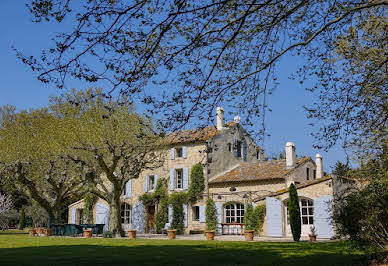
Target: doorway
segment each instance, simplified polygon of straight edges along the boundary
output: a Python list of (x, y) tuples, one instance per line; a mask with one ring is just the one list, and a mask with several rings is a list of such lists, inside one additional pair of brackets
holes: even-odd
[(152, 206), (148, 206), (147, 211), (147, 232), (150, 233), (155, 233), (155, 205), (150, 205)]

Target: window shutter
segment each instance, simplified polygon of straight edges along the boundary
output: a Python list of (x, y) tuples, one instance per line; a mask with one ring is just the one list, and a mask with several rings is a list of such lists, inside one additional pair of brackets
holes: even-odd
[(266, 200), (266, 216), (267, 232), (267, 236), (274, 237), (281, 237), (283, 236), (283, 232), (282, 211), (282, 205), (281, 201), (275, 198), (271, 197), (267, 197)]
[(71, 214), (72, 212), (71, 219), (71, 223), (74, 224), (76, 223), (76, 208), (73, 208)]
[(316, 231), (319, 238), (330, 238), (334, 235), (333, 226), (331, 222), (332, 216), (332, 201), (333, 199), (331, 195), (326, 195), (316, 199), (314, 202), (314, 223), (316, 227)]
[(173, 191), (174, 189), (174, 180), (175, 176), (174, 175), (174, 170), (175, 172), (174, 168), (171, 168), (170, 171), (170, 190)]
[(187, 204), (183, 204), (184, 220), (184, 227), (187, 227), (188, 225), (188, 206)]
[(144, 213), (144, 206), (142, 202), (140, 201), (139, 201), (132, 210), (132, 214), (131, 225), (132, 229), (136, 229), (139, 232), (143, 232)]
[(125, 187), (126, 193), (126, 195), (124, 195), (128, 198), (132, 196), (131, 195), (132, 190), (131, 192), (132, 186), (132, 179), (129, 179), (127, 183), (126, 184), (126, 189)]
[(219, 234), (222, 234), (222, 229), (221, 225), (222, 221), (222, 203), (218, 202), (216, 202), (215, 205), (216, 205), (217, 213), (217, 230)]
[(145, 176), (144, 184), (145, 192), (148, 192), (149, 188), (148, 187), (149, 176), (147, 176), (149, 175)]
[(189, 184), (188, 180), (189, 182), (188, 168), (183, 168), (183, 189), (188, 189), (188, 182)]
[(246, 161), (247, 161), (247, 144), (245, 140), (244, 139), (242, 144), (243, 152), (243, 160)]
[(168, 222), (170, 225), (171, 226), (173, 215), (173, 210), (172, 205), (168, 205)]
[(206, 219), (205, 214), (205, 206), (201, 205), (200, 207), (199, 205), (199, 221), (201, 222), (205, 222), (205, 217)]
[(175, 148), (171, 148), (171, 160), (174, 160), (175, 158)]
[(104, 230), (104, 232), (109, 230), (109, 208), (105, 205), (98, 203), (97, 202), (96, 211), (96, 224), (104, 224), (103, 232)]
[(155, 190), (156, 188), (158, 179), (158, 175), (154, 175), (155, 181)]
[(182, 156), (185, 160), (187, 157), (187, 148), (188, 147), (184, 146), (182, 148)]
[(234, 139), (233, 149), (234, 153), (234, 156), (237, 157), (238, 156), (237, 145), (238, 140), (236, 139)]

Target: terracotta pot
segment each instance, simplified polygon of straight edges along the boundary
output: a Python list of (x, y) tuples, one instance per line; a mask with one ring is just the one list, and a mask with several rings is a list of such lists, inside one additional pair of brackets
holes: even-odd
[(132, 230), (128, 230), (128, 238), (133, 239), (137, 238), (136, 237), (136, 230), (134, 229), (130, 229)]
[(83, 232), (84, 237), (87, 238), (91, 238), (92, 236), (92, 230), (90, 229), (84, 229)]
[(315, 234), (309, 234), (310, 241), (312, 242), (316, 242), (316, 239), (317, 235)]
[(177, 230), (175, 229), (169, 229), (167, 230), (168, 238), (170, 239), (174, 239), (176, 238), (176, 234)]
[(254, 230), (245, 230), (245, 240), (248, 241), (253, 241), (254, 237)]
[(37, 231), (38, 235), (43, 235), (45, 232), (45, 228), (40, 227), (40, 229), (39, 227)]
[(46, 230), (45, 228), (45, 232), (46, 236), (51, 236), (51, 231), (52, 233), (51, 229), (47, 228)]
[(209, 240), (214, 240), (215, 232), (215, 230), (206, 230), (205, 233), (206, 239)]
[(28, 232), (29, 232), (29, 236), (35, 236), (36, 234), (36, 230), (34, 229), (29, 229)]

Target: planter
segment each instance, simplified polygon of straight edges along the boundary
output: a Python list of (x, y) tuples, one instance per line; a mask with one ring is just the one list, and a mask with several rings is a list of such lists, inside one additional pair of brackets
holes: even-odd
[(38, 228), (37, 232), (39, 236), (40, 235), (44, 235), (45, 231), (45, 228), (40, 227), (42, 228)]
[(176, 234), (177, 230), (175, 229), (169, 229), (167, 230), (168, 238), (170, 239), (174, 239), (176, 238)]
[(205, 233), (206, 239), (209, 240), (214, 240), (215, 232), (215, 230), (206, 230)]
[(130, 229), (132, 230), (128, 230), (128, 238), (133, 239), (137, 238), (136, 237), (136, 230), (134, 229)]
[(245, 230), (244, 235), (245, 233), (245, 240), (248, 241), (253, 241), (254, 237), (254, 230)]
[(36, 230), (34, 229), (29, 229), (28, 232), (29, 232), (29, 236), (33, 237), (34, 236), (36, 235)]
[(46, 230), (45, 228), (45, 235), (47, 236), (51, 236), (52, 234), (52, 233), (51, 229), (47, 228)]
[(316, 239), (317, 235), (315, 234), (309, 234), (310, 241), (312, 242), (316, 242)]
[(91, 238), (92, 236), (92, 230), (90, 229), (84, 229), (83, 232), (84, 237), (87, 238)]

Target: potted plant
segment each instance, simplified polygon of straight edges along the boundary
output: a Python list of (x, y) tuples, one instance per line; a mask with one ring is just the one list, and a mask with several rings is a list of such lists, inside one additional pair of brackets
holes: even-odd
[(128, 238), (133, 239), (137, 238), (136, 237), (136, 229), (129, 229), (128, 232)]
[(39, 227), (37, 231), (38, 235), (43, 235), (45, 232), (45, 228), (41, 227)]
[(177, 229), (175, 229), (169, 228), (171, 229), (167, 229), (168, 238), (171, 239), (171, 240), (176, 238)]
[(47, 236), (51, 236), (51, 232), (52, 232), (50, 228), (46, 228), (45, 231), (45, 235)]
[(206, 218), (206, 226), (205, 235), (207, 240), (214, 240), (215, 233), (217, 228), (217, 210), (214, 201), (210, 198), (208, 198), (206, 202), (206, 208), (205, 212)]
[(310, 232), (309, 237), (311, 242), (316, 242), (316, 236), (317, 238), (316, 230), (315, 226), (311, 226), (310, 228)]
[(29, 234), (29, 236), (35, 236), (36, 234), (36, 230), (37, 229), (33, 228), (28, 230)]
[(88, 228), (89, 229), (84, 229), (83, 232), (84, 237), (87, 238), (91, 238), (92, 236), (92, 229)]
[(246, 210), (244, 214), (244, 218), (245, 232), (244, 231), (246, 241), (253, 241), (254, 237), (254, 231), (256, 224), (253, 208), (252, 204), (247, 204), (246, 206)]

